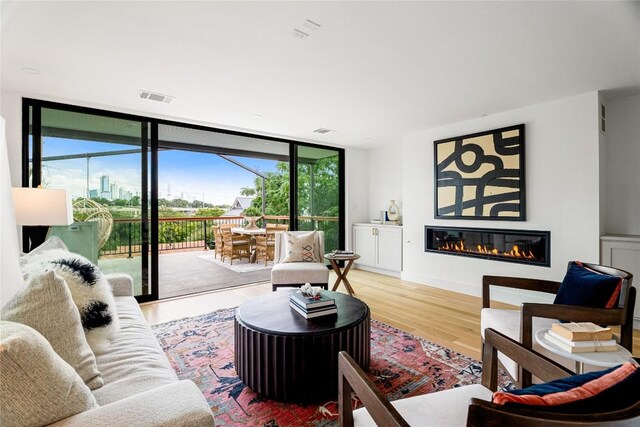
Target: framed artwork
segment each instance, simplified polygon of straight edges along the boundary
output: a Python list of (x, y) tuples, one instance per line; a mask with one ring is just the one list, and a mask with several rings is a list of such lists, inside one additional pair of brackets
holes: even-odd
[(472, 219), (526, 221), (525, 200), (525, 125), (521, 124), (514, 126), (434, 141), (435, 178), (435, 219)]

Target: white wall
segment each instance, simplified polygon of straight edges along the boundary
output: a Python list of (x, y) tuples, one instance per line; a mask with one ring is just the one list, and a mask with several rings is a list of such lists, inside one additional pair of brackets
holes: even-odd
[[(402, 279), (479, 296), (481, 292), (481, 279), (484, 274), (532, 277), (559, 280), (563, 277), (568, 260), (576, 259), (591, 262), (599, 262), (599, 143), (597, 110), (598, 94), (594, 92), (570, 98), (523, 108), (424, 131), (406, 136), (403, 141), (402, 173), (404, 232), (404, 267)], [(526, 148), (526, 188), (527, 222), (451, 220), (434, 220), (434, 206), (433, 141), (445, 138), (499, 128), (525, 122)], [(424, 226), (430, 224), (454, 226), (547, 230), (551, 231), (551, 264), (550, 268), (424, 252)]]
[(606, 163), (607, 211), (606, 234), (623, 234), (640, 235), (640, 94), (608, 101), (606, 118), (607, 128), (607, 159)]
[(368, 157), (368, 165), (369, 187), (368, 191), (369, 205), (367, 220), (380, 218), (380, 211), (388, 210), (391, 200), (395, 200), (400, 209), (401, 216), (403, 215), (402, 192), (402, 144), (399, 140), (397, 143), (386, 144), (369, 150)]
[(5, 137), (5, 122), (4, 118), (0, 117), (0, 232), (0, 242), (2, 242), (2, 250), (0, 253), (0, 306), (10, 299), (20, 288), (23, 284), (22, 276), (18, 260), (19, 248), (18, 236), (13, 207), (11, 192), (11, 181), (9, 177), (9, 171)]

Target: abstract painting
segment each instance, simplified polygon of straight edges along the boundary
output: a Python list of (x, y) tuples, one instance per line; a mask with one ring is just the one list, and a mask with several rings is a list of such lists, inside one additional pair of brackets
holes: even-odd
[(435, 218), (460, 219), (483, 219), (525, 221), (525, 133), (524, 124), (473, 134), (439, 140), (434, 142), (435, 175)]

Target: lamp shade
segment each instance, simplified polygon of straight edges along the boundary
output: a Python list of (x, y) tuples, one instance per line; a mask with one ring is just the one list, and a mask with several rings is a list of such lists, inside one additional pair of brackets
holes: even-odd
[(56, 189), (30, 188), (12, 188), (12, 195), (17, 225), (41, 226), (60, 225), (68, 225), (73, 223), (73, 212), (71, 204), (71, 200), (66, 190)]

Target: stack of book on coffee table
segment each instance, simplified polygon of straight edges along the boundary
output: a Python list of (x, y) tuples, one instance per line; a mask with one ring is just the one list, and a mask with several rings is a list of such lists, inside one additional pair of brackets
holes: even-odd
[(613, 337), (610, 327), (602, 327), (590, 322), (582, 322), (580, 323), (563, 323), (553, 324), (550, 330), (546, 333), (545, 338), (550, 342), (564, 350), (571, 353), (602, 352), (611, 352), (617, 350), (617, 344)]
[(291, 294), (290, 301), (290, 306), (299, 314), (307, 319), (315, 318), (338, 313), (337, 312), (337, 307), (334, 299), (329, 297), (321, 292), (317, 296), (312, 296), (298, 291)]

